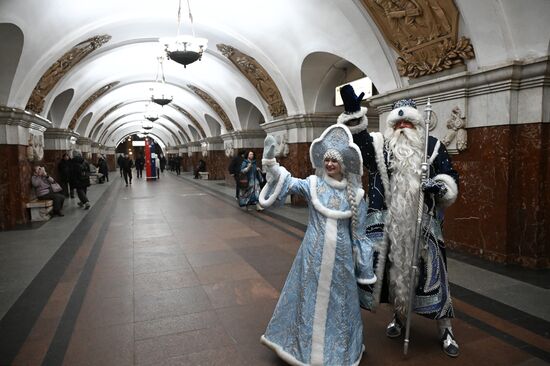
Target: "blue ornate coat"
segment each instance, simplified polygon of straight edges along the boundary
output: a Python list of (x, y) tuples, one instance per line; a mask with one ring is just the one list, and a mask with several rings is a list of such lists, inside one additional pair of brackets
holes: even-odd
[(277, 180), (267, 183), (260, 195), (260, 204), (266, 207), (271, 205), (284, 203), (287, 194), (297, 194), (307, 198), (309, 205), (309, 220), (305, 236), (298, 251), (265, 334), (261, 338), (262, 343), (274, 350), (282, 359), (293, 365), (358, 365), (364, 349), (357, 283), (371, 284), (376, 281), (372, 265), (373, 245), (366, 236), (366, 219), (367, 207), (362, 189), (357, 189), (356, 198), (359, 219), (354, 240), (351, 234), (351, 214), (345, 180), (339, 182), (329, 177), (310, 176), (306, 179), (293, 178), (283, 167), (277, 167), (280, 173)]
[[(454, 316), (447, 273), (445, 247), (441, 228), (444, 208), (450, 206), (456, 199), (458, 192), (458, 174), (453, 168), (450, 158), (444, 145), (437, 139), (430, 135), (428, 143), (428, 161), (430, 168), (429, 177), (444, 184), (448, 192), (440, 199), (431, 194), (424, 194), (425, 215), (423, 222), (423, 236), (425, 240), (421, 251), (420, 266), (420, 273), (414, 303), (414, 311), (429, 318), (437, 319)], [(384, 145), (384, 139), (381, 133), (369, 133), (364, 130), (354, 134), (354, 141), (361, 150), (363, 161), (369, 172), (369, 189), (368, 193), (369, 205), (367, 217), (367, 236), (376, 243), (375, 258), (375, 268), (377, 276), (385, 279), (372, 286), (361, 286), (360, 294), (362, 306), (368, 309), (375, 307), (377, 301), (388, 302), (387, 276), (387, 264), (391, 265), (386, 259), (390, 246), (385, 237), (384, 228), (387, 210), (386, 206), (391, 176), (391, 172), (388, 168), (388, 153)]]

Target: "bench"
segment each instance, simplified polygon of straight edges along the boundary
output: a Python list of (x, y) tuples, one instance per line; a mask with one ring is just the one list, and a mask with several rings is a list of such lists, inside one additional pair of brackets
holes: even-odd
[(207, 172), (199, 172), (199, 178), (201, 179), (208, 180), (209, 178), (209, 173)]
[(26, 207), (30, 209), (31, 215), (31, 221), (46, 221), (50, 219), (50, 214), (53, 209), (53, 200), (44, 200), (34, 199), (26, 204)]

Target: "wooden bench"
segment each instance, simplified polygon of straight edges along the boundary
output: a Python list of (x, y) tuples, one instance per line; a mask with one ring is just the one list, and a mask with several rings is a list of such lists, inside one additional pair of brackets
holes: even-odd
[(44, 200), (34, 199), (26, 204), (26, 207), (30, 209), (31, 215), (31, 221), (46, 221), (50, 219), (50, 214), (53, 209), (53, 200)]
[(199, 172), (199, 178), (201, 179), (208, 180), (209, 178), (209, 173), (207, 172)]

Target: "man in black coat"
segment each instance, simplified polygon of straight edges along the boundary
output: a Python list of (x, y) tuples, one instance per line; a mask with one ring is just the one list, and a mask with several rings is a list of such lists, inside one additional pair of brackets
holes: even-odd
[(230, 174), (234, 177), (235, 181), (236, 191), (235, 196), (238, 200), (239, 192), (238, 179), (241, 165), (243, 160), (244, 160), (244, 151), (237, 151), (237, 153), (232, 159), (228, 168)]
[(58, 165), (58, 171), (59, 183), (63, 189), (63, 193), (65, 197), (69, 197), (69, 192), (71, 198), (74, 198), (74, 188), (70, 186), (71, 170), (71, 160), (68, 153), (64, 153), (61, 160)]
[(71, 180), (70, 178), (71, 187), (75, 188), (80, 201), (78, 205), (86, 209), (90, 209), (90, 204), (87, 195), (87, 187), (90, 186), (90, 168), (88, 163), (84, 159), (81, 152), (77, 150), (73, 150), (73, 157), (71, 161)]

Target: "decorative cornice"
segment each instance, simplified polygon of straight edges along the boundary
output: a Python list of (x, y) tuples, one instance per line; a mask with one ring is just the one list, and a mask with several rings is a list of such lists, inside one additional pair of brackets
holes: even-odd
[(99, 35), (90, 38), (78, 44), (68, 51), (53, 64), (49, 68), (43, 75), (35, 87), (26, 105), (25, 109), (40, 114), (43, 110), (45, 98), (63, 76), (64, 76), (77, 64), (85, 57), (92, 52), (100, 47), (111, 39), (111, 35)]
[(84, 111), (99, 98), (110, 90), (119, 83), (119, 81), (115, 81), (104, 86), (99, 89), (94, 93), (82, 104), (74, 115), (69, 125), (69, 129), (74, 129), (78, 120), (81, 116)]
[(243, 53), (239, 50), (231, 46), (223, 44), (217, 44), (218, 50), (233, 63), (254, 86), (268, 105), (270, 113), (274, 118), (283, 116), (287, 114), (287, 110), (281, 94), (274, 81), (265, 69), (261, 66), (257, 60), (250, 56)]
[(44, 137), (47, 138), (51, 139), (62, 138), (68, 138), (72, 137), (79, 138), (80, 134), (71, 130), (67, 129), (53, 128), (48, 128), (44, 133)]
[(22, 109), (3, 106), (0, 106), (0, 125), (8, 125), (19, 126), (36, 130), (43, 132), (48, 128), (52, 128), (52, 123), (48, 120), (44, 118), (39, 115)]
[(433, 104), (434, 103), (456, 99), (492, 94), (505, 91), (516, 91), (534, 88), (550, 87), (550, 57), (546, 56), (535, 60), (524, 62), (515, 61), (505, 65), (477, 72), (465, 72), (427, 81), (374, 96), (369, 99), (369, 104), (377, 109), (379, 113), (389, 112), (394, 101), (406, 98), (414, 98), (418, 106), (426, 104), (428, 96)]
[(206, 102), (219, 116), (222, 120), (227, 131), (232, 131), (234, 130), (233, 126), (230, 121), (229, 118), (221, 106), (207, 93), (201, 89), (188, 83), (187, 87), (192, 90)]
[(396, 63), (400, 75), (415, 78), (436, 73), (464, 63), (464, 61), (475, 57), (473, 47), (468, 38), (462, 37), (458, 40), (458, 23), (459, 13), (457, 8), (452, 0), (441, 0), (428, 2), (412, 1), (384, 1), (362, 0), (363, 4), (378, 27), (389, 45), (399, 53)]
[(191, 122), (194, 127), (198, 130), (201, 136), (201, 138), (205, 138), (207, 136), (204, 130), (198, 121), (186, 110), (174, 103), (171, 103), (171, 106), (181, 113), (185, 115)]

